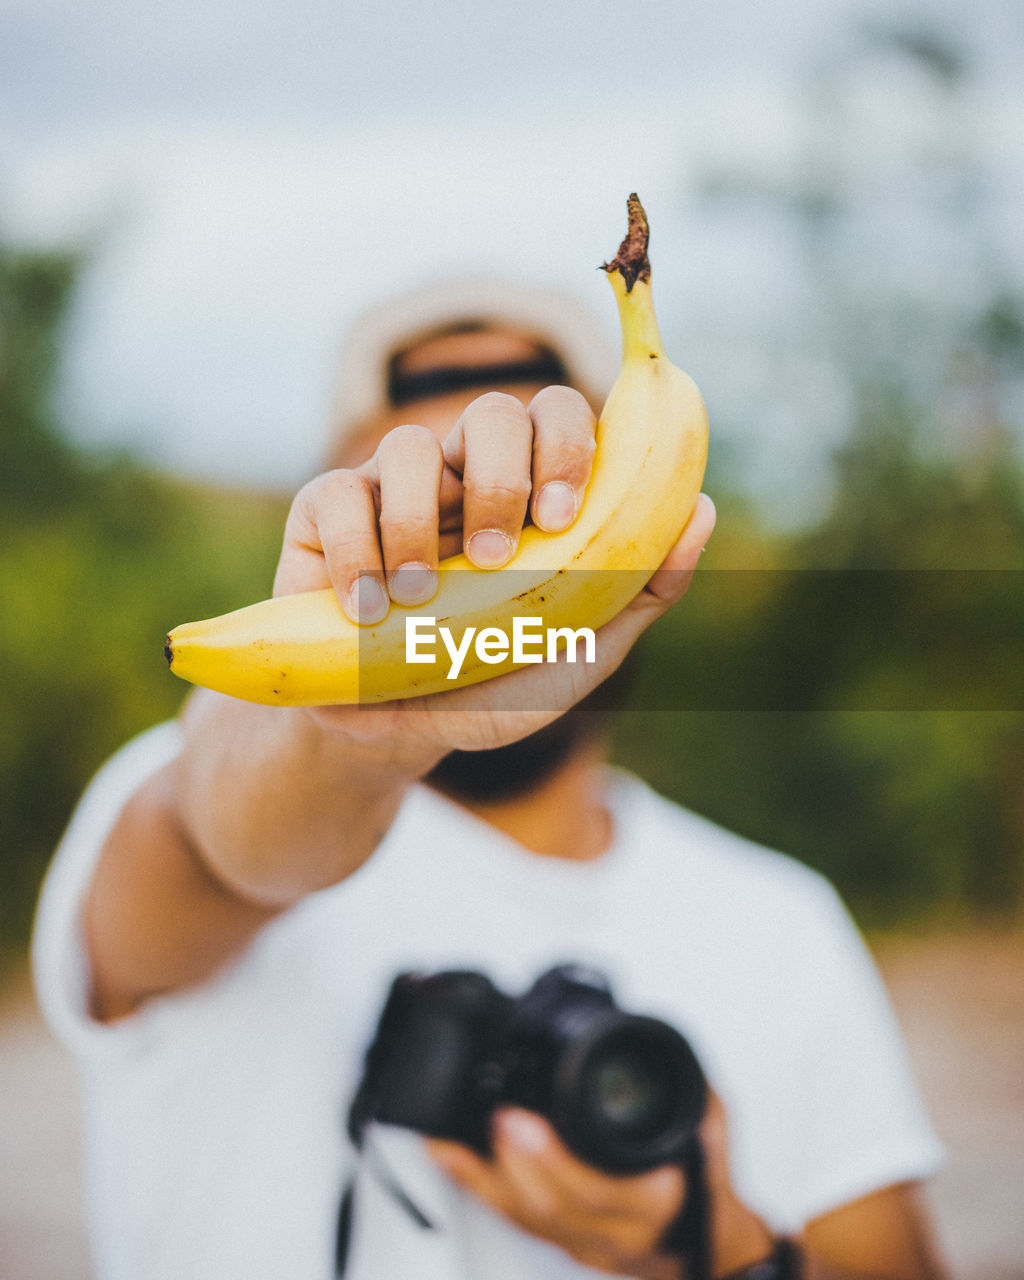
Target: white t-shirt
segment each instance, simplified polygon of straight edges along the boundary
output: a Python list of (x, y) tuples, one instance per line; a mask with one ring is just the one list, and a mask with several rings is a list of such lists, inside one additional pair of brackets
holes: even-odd
[[(344, 884), (319, 892), (271, 923), (240, 958), (202, 986), (151, 1001), (129, 1018), (104, 1026), (89, 1019), (79, 910), (99, 850), (129, 794), (179, 750), (179, 728), (170, 723), (137, 738), (109, 762), (83, 798), (46, 880), (37, 922), (33, 956), (40, 1001), (51, 1026), (80, 1060), (84, 1092), (86, 1187), (97, 1280), (330, 1279), (338, 1203), (355, 1161), (343, 1125), (390, 979), (403, 970), (479, 969), (510, 994), (522, 991), (549, 966), (571, 960), (605, 971), (622, 1008), (663, 1018), (685, 1033), (728, 1111), (732, 1176), (741, 1198), (781, 1231), (873, 1190), (933, 1172), (941, 1153), (914, 1091), (891, 1009), (865, 948), (830, 885), (799, 863), (751, 844), (667, 802), (629, 775), (613, 774), (608, 795), (616, 834), (605, 855), (586, 863), (536, 856), (426, 788), (414, 788), (375, 857)], [(454, 1187), (427, 1158), (415, 1134), (381, 1127), (375, 1140), (401, 1186), (439, 1228), (424, 1232), (362, 1166), (348, 1276), (355, 1280), (505, 1280), (573, 1280), (597, 1274), (513, 1227)]]

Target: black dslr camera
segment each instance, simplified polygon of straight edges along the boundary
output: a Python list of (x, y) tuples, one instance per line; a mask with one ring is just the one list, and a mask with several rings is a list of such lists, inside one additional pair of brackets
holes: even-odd
[(616, 1006), (607, 982), (594, 971), (571, 965), (550, 969), (519, 999), (502, 994), (483, 973), (455, 970), (427, 976), (406, 972), (395, 979), (366, 1059), (365, 1073), (349, 1114), (349, 1131), (358, 1147), (367, 1123), (374, 1120), (465, 1143), (485, 1155), (490, 1152), (490, 1119), (495, 1107), (510, 1103), (546, 1116), (567, 1147), (586, 1162), (611, 1174), (636, 1174), (667, 1163), (687, 1163), (696, 1145), (696, 1131), (706, 1105), (707, 1089), (702, 1071), (686, 1040), (668, 1024), (653, 1018), (624, 1013)]

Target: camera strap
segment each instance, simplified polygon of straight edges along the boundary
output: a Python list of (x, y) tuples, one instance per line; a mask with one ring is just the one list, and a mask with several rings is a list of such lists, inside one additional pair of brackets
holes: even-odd
[[(694, 1142), (681, 1163), (686, 1179), (686, 1196), (683, 1207), (667, 1229), (661, 1241), (661, 1251), (686, 1260), (688, 1280), (711, 1280), (710, 1200), (703, 1147), (699, 1142)], [(379, 1183), (423, 1230), (437, 1230), (436, 1224), (427, 1217), (401, 1186), (379, 1150), (365, 1140), (365, 1134), (360, 1132), (357, 1148), (358, 1158), (363, 1159)], [(347, 1268), (353, 1225), (356, 1186), (359, 1169), (358, 1163), (345, 1188), (339, 1206), (335, 1252), (335, 1278), (341, 1280)]]
[(337, 1279), (344, 1275), (347, 1265), (352, 1234), (355, 1205), (355, 1192), (361, 1161), (370, 1170), (378, 1182), (409, 1215), (416, 1225), (425, 1230), (437, 1230), (436, 1225), (415, 1203), (402, 1187), (380, 1151), (372, 1142), (372, 1136), (367, 1143), (365, 1128), (360, 1127), (354, 1137), (357, 1156), (357, 1162), (345, 1188), (340, 1202), (337, 1225), (335, 1251), (335, 1275)]
[(660, 1251), (686, 1260), (688, 1280), (711, 1280), (710, 1200), (704, 1151), (700, 1141), (693, 1141), (681, 1163), (686, 1180), (686, 1194), (683, 1207), (668, 1227), (661, 1240)]

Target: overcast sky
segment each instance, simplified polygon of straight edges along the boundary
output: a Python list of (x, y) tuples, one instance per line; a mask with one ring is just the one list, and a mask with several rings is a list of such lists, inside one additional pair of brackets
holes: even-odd
[[(175, 6), (141, 6), (134, 0), (0, 0), (0, 234), (24, 243), (88, 242), (91, 266), (76, 309), (66, 395), (70, 419), (83, 441), (130, 443), (164, 465), (221, 480), (291, 485), (313, 467), (332, 393), (339, 336), (362, 305), (447, 272), (488, 272), (557, 282), (600, 308), (612, 335), (614, 311), (596, 265), (613, 251), (623, 231), (625, 195), (638, 189), (655, 228), (652, 249), (663, 327), (690, 349), (670, 351), (736, 419), (758, 402), (761, 363), (743, 357), (786, 304), (792, 280), (771, 226), (707, 224), (695, 213), (695, 184), (712, 167), (742, 168), (767, 176), (791, 171), (808, 139), (808, 87), (847, 55), (855, 32), (894, 16), (892, 3), (850, 0), (627, 4), (598, 0), (520, 0), (515, 4), (284, 0), (183, 0)], [(991, 216), (1015, 226), (1024, 117), (1020, 70), (1024, 20), (1014, 0), (935, 1), (905, 8), (911, 19), (964, 42), (974, 73), (975, 140), (1001, 177)], [(881, 117), (876, 139), (883, 165), (888, 129)], [(905, 110), (879, 92), (882, 115)]]

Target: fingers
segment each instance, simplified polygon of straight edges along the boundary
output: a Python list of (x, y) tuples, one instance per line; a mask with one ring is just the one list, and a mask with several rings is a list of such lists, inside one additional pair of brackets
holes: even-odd
[[(619, 667), (644, 630), (686, 594), (703, 550), (714, 528), (716, 516), (713, 501), (702, 493), (682, 534), (661, 565), (641, 592), (615, 617), (597, 631), (597, 662), (584, 664), (561, 662), (511, 672), (494, 683), (500, 687), (493, 690), (496, 705), (514, 705), (513, 682), (519, 682), (522, 706), (543, 706), (561, 711), (583, 697)], [(457, 690), (439, 696), (450, 699), (453, 708), (462, 691)], [(476, 697), (486, 698), (489, 691), (483, 690)], [(536, 697), (539, 685), (540, 701)]]
[(532, 472), (532, 493), (530, 511), (534, 523), (545, 532), (560, 532), (571, 525), (579, 511), (591, 472), (596, 446), (595, 438), (596, 420), (592, 410), (582, 395), (567, 387), (551, 386), (538, 393), (531, 402), (528, 410), (534, 429)]
[(539, 393), (527, 408), (515, 397), (496, 392), (479, 397), (466, 408), (444, 445), (445, 462), (463, 478), (463, 543), (466, 556), (479, 568), (499, 568), (513, 558), (528, 511), (538, 526), (550, 532), (567, 528), (576, 517), (590, 473), (594, 450), (595, 417), (582, 395), (566, 387), (550, 387)]
[[(543, 727), (595, 689), (617, 669), (644, 630), (685, 594), (715, 522), (715, 508), (710, 498), (701, 494), (685, 529), (657, 572), (629, 605), (596, 632), (596, 662), (569, 662), (563, 649), (558, 661), (526, 666), (489, 681), (429, 695), (420, 707), (455, 716), (451, 724), (460, 726), (459, 734), (450, 745), (469, 750), (511, 742)], [(470, 711), (489, 713), (488, 737), (484, 737), (476, 720), (461, 713)]]
[(526, 1230), (556, 1244), (590, 1265), (617, 1272), (631, 1269), (628, 1264), (653, 1253), (666, 1227), (682, 1206), (686, 1183), (681, 1169), (667, 1166), (634, 1176), (611, 1176), (582, 1162), (565, 1147), (549, 1124), (537, 1114), (515, 1108), (504, 1108), (494, 1116), (492, 1159), (484, 1160), (459, 1144), (433, 1141), (427, 1144), (433, 1156), (456, 1182)]
[(345, 613), (355, 622), (372, 623), (384, 617), (388, 608), (373, 486), (368, 478), (354, 471), (336, 470), (322, 474), (301, 489), (290, 510), (285, 529), (284, 544), (274, 584), (274, 594), (279, 595), (333, 586)]
[(379, 529), (388, 590), (391, 598), (400, 604), (415, 605), (428, 601), (436, 593), (439, 550), (439, 503), (444, 461), (440, 442), (430, 431), (418, 426), (402, 426), (388, 433), (378, 449), (375, 458), (380, 500)]
[[(467, 556), (479, 568), (497, 568), (511, 561), (528, 515), (542, 529), (553, 532), (573, 524), (592, 470), (595, 418), (583, 396), (566, 387), (548, 387), (527, 406), (504, 393), (488, 393), (469, 404), (443, 445), (425, 427), (401, 426), (387, 434), (370, 460), (357, 470), (337, 470), (320, 475), (300, 492), (290, 511), (274, 589), (276, 595), (334, 586), (345, 614), (358, 623), (376, 623), (386, 615), (391, 599), (408, 606), (424, 605), (436, 593), (439, 556), (450, 553), (450, 539), (460, 537)], [(626, 647), (644, 626), (683, 594), (715, 518), (710, 500), (701, 498), (679, 543), (642, 593), (616, 621)]]
[(605, 661), (614, 669), (646, 628), (684, 596), (690, 585), (702, 552), (714, 529), (716, 513), (712, 500), (705, 494), (700, 494), (687, 525), (659, 568), (634, 600), (599, 631), (599, 649)]
[(684, 1179), (681, 1169), (667, 1166), (634, 1176), (612, 1176), (578, 1159), (564, 1145), (550, 1125), (536, 1113), (509, 1107), (497, 1113), (494, 1126), (494, 1157), (523, 1201), (531, 1205), (538, 1214), (567, 1212), (581, 1222), (598, 1217), (607, 1220), (636, 1219), (646, 1228), (671, 1220), (682, 1202)]
[(463, 537), (465, 554), (478, 568), (495, 569), (507, 563), (515, 553), (526, 514), (531, 488), (532, 425), (525, 407), (514, 396), (493, 391), (477, 398), (463, 412), (444, 445), (445, 462), (462, 476), (464, 488), (463, 511)]
[(707, 494), (702, 493), (698, 496), (693, 512), (679, 539), (657, 571), (646, 585), (645, 594), (665, 608), (681, 599), (688, 589), (701, 554), (714, 529), (717, 514), (713, 501)]
[(402, 426), (389, 432), (368, 464), (356, 471), (338, 469), (319, 476), (302, 489), (290, 509), (274, 590), (279, 595), (333, 585), (346, 616), (357, 623), (376, 623), (386, 615), (391, 598), (404, 605), (422, 604), (436, 593), (443, 458), (440, 443), (432, 433), (418, 426)]
[[(634, 1176), (611, 1176), (582, 1162), (562, 1144), (551, 1125), (538, 1114), (516, 1108), (504, 1108), (495, 1113), (492, 1132), (493, 1157), (486, 1160), (456, 1143), (432, 1141), (427, 1149), (455, 1181), (528, 1232), (555, 1243), (586, 1265), (617, 1274), (678, 1275), (660, 1252), (667, 1229), (684, 1207), (687, 1191), (685, 1174), (680, 1167), (668, 1165)], [(699, 1135), (706, 1154), (716, 1274), (737, 1272), (770, 1254), (775, 1239), (769, 1226), (739, 1199), (729, 1176), (725, 1111), (718, 1097), (711, 1091)]]
[(512, 1202), (510, 1193), (499, 1171), (492, 1162), (484, 1159), (468, 1148), (458, 1143), (439, 1139), (428, 1139), (425, 1144), (429, 1153), (438, 1165), (457, 1183), (499, 1212), (508, 1216), (512, 1216)]

